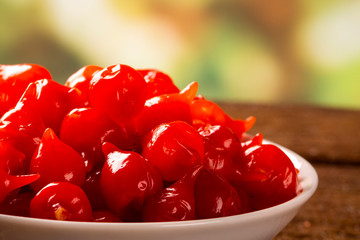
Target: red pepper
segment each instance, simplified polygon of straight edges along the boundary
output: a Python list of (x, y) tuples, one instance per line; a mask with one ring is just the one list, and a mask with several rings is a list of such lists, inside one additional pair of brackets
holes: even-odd
[(14, 149), (13, 145), (6, 141), (1, 141), (0, 144), (0, 168), (4, 170), (9, 174), (11, 175), (15, 175), (24, 173), (24, 163), (25, 155), (21, 152), (15, 148)]
[(93, 77), (90, 83), (89, 94), (89, 98), (91, 106), (99, 109), (108, 114), (111, 118), (117, 122), (121, 122), (130, 120), (140, 112), (144, 105), (146, 98), (146, 83), (142, 75), (134, 69), (129, 66), (121, 64), (117, 64), (103, 69)]
[(228, 180), (232, 179), (236, 173), (237, 169), (236, 162), (241, 160), (244, 156), (244, 151), (239, 140), (238, 139), (229, 128), (219, 125), (207, 125), (198, 129), (198, 130), (203, 139), (205, 151), (204, 167), (214, 172), (220, 176)]
[(101, 147), (104, 142), (108, 142), (112, 143), (121, 149), (127, 150), (131, 150), (135, 149), (136, 137), (130, 126), (129, 128), (123, 124), (117, 124), (103, 112), (95, 108), (76, 108), (69, 112), (64, 119), (61, 126), (60, 139), (80, 153), (84, 160), (86, 169), (86, 172), (90, 172), (94, 167), (102, 166), (105, 160), (105, 158), (102, 152)]
[(244, 132), (245, 132), (251, 129), (255, 122), (255, 117), (250, 117), (244, 120), (234, 120), (223, 111), (218, 105), (211, 101), (207, 100), (203, 98), (198, 98), (191, 102), (191, 112), (193, 121), (193, 125), (197, 127), (205, 126), (207, 124), (216, 125), (220, 125), (225, 126), (231, 129), (238, 138), (241, 139)]
[(101, 211), (102, 210), (107, 209), (107, 206), (101, 192), (100, 178), (101, 176), (102, 168), (98, 168), (100, 169), (93, 169), (91, 172), (87, 173), (85, 180), (81, 187), (87, 196), (92, 206), (92, 209), (97, 211)]
[(7, 173), (2, 169), (0, 169), (0, 202), (2, 202), (9, 193), (14, 190), (34, 182), (40, 177), (39, 174), (22, 175), (18, 175), (14, 176)]
[(233, 180), (234, 187), (244, 190), (250, 197), (249, 203), (252, 209), (258, 210), (273, 206), (288, 201), (297, 195), (297, 189), (298, 183), (297, 172), (293, 164), (287, 155), (275, 145), (265, 144), (264, 145), (256, 146), (250, 148), (245, 151), (245, 157), (239, 164), (239, 171), (241, 174)]
[(161, 177), (154, 167), (140, 155), (134, 152), (126, 151), (122, 151), (110, 143), (104, 143), (103, 147), (103, 151), (106, 157), (106, 161), (102, 169), (100, 182), (103, 196), (109, 209), (113, 211), (119, 215), (121, 219), (129, 221), (139, 221), (144, 201), (149, 197), (159, 191), (163, 185)]
[(55, 182), (47, 185), (38, 192), (32, 200), (30, 204), (30, 213), (31, 217), (48, 219), (70, 221), (92, 221), (92, 209), (90, 203), (85, 194), (81, 189), (81, 188), (73, 184), (66, 182)]
[(138, 70), (138, 71), (144, 78), (146, 82), (147, 86), (147, 92), (146, 99), (149, 99), (153, 97), (159, 96), (164, 94), (179, 93), (179, 90), (173, 82), (171, 78), (166, 74), (157, 70), (151, 69), (144, 69), (142, 70)]
[(116, 215), (110, 211), (106, 210), (98, 210), (100, 211), (95, 211), (92, 213), (93, 217), (93, 221), (96, 222), (122, 222), (120, 218)]
[(77, 88), (81, 93), (81, 97), (84, 101), (84, 105), (87, 107), (90, 106), (88, 95), (89, 88), (91, 79), (100, 71), (104, 68), (98, 66), (92, 65), (88, 65), (83, 67), (73, 74), (66, 80), (65, 85), (66, 86), (72, 88)]
[(197, 166), (187, 172), (181, 179), (177, 181), (173, 184), (154, 195), (147, 200), (144, 206), (143, 213), (143, 221), (150, 222), (175, 221), (193, 220), (196, 218), (195, 211), (195, 203), (194, 188), (196, 179), (200, 172), (203, 166)]
[(30, 83), (40, 79), (51, 79), (51, 76), (47, 69), (39, 65), (33, 64), (18, 64), (16, 65), (0, 65), (0, 116), (2, 115), (10, 109), (14, 107), (19, 100), (25, 90)]
[[(29, 164), (35, 150), (39, 144), (40, 140), (45, 129), (45, 126), (41, 117), (36, 110), (34, 110), (29, 102), (29, 99), (25, 96), (23, 96), (15, 107), (4, 114), (0, 120), (0, 141), (6, 142), (14, 146), (18, 150), (22, 153), (25, 154), (25, 158), (23, 162), (22, 166), (18, 166), (19, 168), (19, 173), (26, 173), (28, 170)], [(34, 85), (30, 84), (26, 91), (33, 91), (35, 87)]]
[(46, 127), (53, 129), (55, 133), (59, 134), (61, 124), (65, 116), (70, 110), (84, 106), (84, 102), (80, 95), (80, 91), (74, 88), (70, 88), (62, 85), (50, 79), (43, 79), (30, 84), (23, 96), (26, 100), (26, 104), (30, 105), (33, 111), (38, 113), (41, 117)]
[(69, 182), (79, 186), (85, 181), (85, 167), (84, 162), (80, 154), (73, 149), (71, 147), (60, 141), (52, 129), (49, 128), (45, 130), (39, 146), (34, 154), (30, 164), (29, 173), (40, 174), (39, 180), (31, 184), (32, 190), (38, 191), (46, 185), (52, 182)]
[(145, 105), (139, 115), (134, 119), (135, 127), (137, 131), (140, 136), (144, 136), (148, 133), (155, 127), (160, 124), (164, 123), (168, 123), (174, 121), (183, 121), (192, 124), (192, 121), (190, 109), (190, 102), (195, 98), (198, 88), (198, 84), (195, 82), (191, 83), (179, 93), (165, 94), (155, 97), (146, 100)]
[(221, 178), (208, 170), (204, 169), (199, 175), (196, 180), (194, 191), (195, 193), (195, 203), (196, 215), (197, 219), (212, 218), (229, 216), (239, 214), (243, 212), (243, 208), (242, 203), (236, 191), (226, 180)]
[(34, 196), (34, 193), (25, 191), (24, 192), (12, 191), (0, 204), (0, 213), (3, 214), (28, 217), (30, 216), (30, 203)]
[(201, 136), (199, 134), (194, 128), (185, 122), (176, 121), (173, 122), (162, 124), (153, 129), (144, 141), (144, 145), (142, 155), (146, 159), (159, 171), (163, 179), (167, 181), (175, 181), (179, 179), (190, 169), (194, 166), (201, 165), (204, 160), (204, 147)]
[(0, 123), (0, 213), (60, 220), (104, 222), (137, 221), (177, 221), (227, 216), (262, 209), (287, 201), (297, 195), (298, 186), (297, 171), (287, 155), (274, 145), (263, 144), (263, 137), (260, 133), (251, 138), (246, 132), (255, 124), (255, 118), (233, 119), (214, 103), (197, 94), (199, 83), (193, 82), (180, 92), (167, 74), (153, 69), (136, 70), (128, 65), (118, 64), (104, 68), (91, 65), (83, 67), (68, 78), (64, 86), (54, 81), (47, 70), (38, 65), (22, 64), (18, 65), (0, 65)]
[(243, 142), (242, 145), (243, 149), (245, 150), (255, 146), (259, 146), (263, 144), (263, 135), (261, 133), (257, 133), (254, 137), (248, 140)]

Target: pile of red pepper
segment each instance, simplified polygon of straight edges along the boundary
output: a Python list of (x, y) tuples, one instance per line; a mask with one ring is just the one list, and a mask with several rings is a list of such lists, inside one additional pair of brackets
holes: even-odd
[(218, 105), (197, 94), (198, 84), (193, 82), (180, 91), (169, 76), (157, 70), (137, 70), (127, 65), (119, 64), (104, 68), (97, 66), (85, 66), (69, 77), (64, 85), (58, 84), (44, 67), (32, 64), (0, 65), (0, 157), (0, 213), (50, 219), (76, 221), (114, 222), (171, 221), (199, 219), (228, 216), (262, 209), (282, 203), (296, 196), (298, 184), (297, 171), (285, 153), (274, 145), (264, 144), (261, 134), (245, 139), (243, 134), (252, 127), (255, 121), (254, 116), (244, 120), (231, 119)]

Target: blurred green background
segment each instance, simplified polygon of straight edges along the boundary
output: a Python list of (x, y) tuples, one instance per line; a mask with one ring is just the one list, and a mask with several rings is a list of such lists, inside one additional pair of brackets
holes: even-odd
[(275, 104), (280, 103), (296, 103), (360, 109), (360, 0), (304, 0), (300, 1), (278, 0), (181, 0), (166, 1), (162, 0), (125, 1), (107, 0), (0, 0), (0, 64), (35, 63), (42, 65), (48, 69), (55, 80), (62, 83), (74, 72), (85, 65), (98, 65), (103, 67), (117, 63), (124, 63), (136, 68), (156, 68), (169, 74), (180, 88), (192, 81), (199, 81), (201, 93), (214, 100)]

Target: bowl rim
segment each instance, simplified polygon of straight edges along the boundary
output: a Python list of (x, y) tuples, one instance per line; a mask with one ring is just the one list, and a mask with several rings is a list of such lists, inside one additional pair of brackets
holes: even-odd
[(318, 176), (313, 166), (301, 156), (285, 147), (268, 140), (264, 140), (262, 144), (272, 144), (277, 146), (287, 154), (299, 171), (299, 182), (303, 190), (295, 197), (285, 202), (268, 208), (247, 213), (223, 217), (205, 219), (181, 221), (161, 222), (87, 222), (65, 221), (61, 221), (28, 217), (0, 214), (0, 224), (5, 222), (9, 224), (13, 223), (17, 225), (27, 225), (57, 228), (92, 230), (100, 229), (105, 230), (114, 230), (119, 231), (123, 230), (132, 231), (148, 231), (149, 229), (170, 228), (175, 228), (188, 226), (195, 227), (212, 225), (213, 226), (221, 224), (231, 224), (252, 221), (258, 219), (259, 217), (263, 218), (271, 216), (294, 209), (298, 210), (303, 204), (309, 200), (316, 190), (318, 185)]

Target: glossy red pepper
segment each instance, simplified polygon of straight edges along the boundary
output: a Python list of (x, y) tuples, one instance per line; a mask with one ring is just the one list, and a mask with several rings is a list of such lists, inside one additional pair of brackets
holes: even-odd
[(297, 195), (297, 189), (298, 183), (297, 172), (293, 164), (287, 155), (275, 145), (265, 144), (259, 146), (251, 147), (245, 151), (245, 159), (239, 163), (241, 167), (240, 171), (242, 174), (235, 180), (232, 183), (235, 187), (243, 190), (250, 196), (249, 204), (252, 209), (257, 210), (277, 205), (293, 198)]
[(200, 172), (202, 168), (203, 169), (201, 165), (200, 167), (195, 167), (187, 172), (182, 178), (170, 186), (166, 188), (149, 198), (145, 203), (143, 211), (143, 221), (148, 222), (178, 221), (190, 220), (194, 220), (196, 218), (195, 209), (195, 204), (194, 187), (196, 179)]
[[(19, 173), (26, 173), (28, 170), (29, 164), (34, 152), (38, 145), (45, 129), (45, 125), (42, 120), (41, 116), (39, 116), (37, 111), (32, 108), (30, 101), (26, 96), (22, 96), (16, 107), (10, 110), (4, 114), (0, 120), (0, 141), (5, 141), (12, 145), (21, 152), (25, 154), (25, 158), (23, 162), (23, 166), (19, 169)], [(35, 87), (34, 85), (30, 84), (26, 91), (33, 91)]]
[(216, 125), (220, 125), (225, 126), (231, 129), (238, 138), (241, 139), (244, 132), (245, 132), (251, 129), (255, 122), (255, 117), (250, 117), (244, 120), (234, 120), (223, 111), (218, 105), (211, 101), (207, 100), (203, 98), (198, 98), (191, 102), (191, 112), (193, 121), (193, 125), (197, 127), (205, 126), (207, 124)]
[(105, 160), (101, 147), (104, 142), (108, 142), (112, 143), (121, 149), (127, 150), (131, 150), (135, 149), (136, 138), (135, 134), (130, 127), (126, 127), (124, 124), (118, 125), (105, 114), (99, 110), (94, 108), (76, 108), (66, 115), (61, 125), (60, 138), (62, 141), (69, 145), (81, 154), (85, 162), (86, 171), (89, 172), (97, 165), (102, 165)]
[(260, 133), (253, 137), (246, 134), (255, 122), (254, 116), (244, 120), (231, 118), (218, 105), (197, 94), (198, 84), (194, 81), (180, 92), (169, 76), (159, 71), (150, 69), (136, 70), (127, 65), (119, 64), (104, 68), (90, 65), (82, 68), (68, 78), (64, 86), (52, 80), (46, 69), (36, 65), (0, 65), (0, 113), (4, 112), (0, 120), (0, 213), (51, 219), (100, 222), (141, 221), (177, 221), (227, 216), (270, 207), (293, 198), (298, 192), (297, 171), (287, 155), (274, 145), (263, 144), (263, 137)]
[(0, 65), (0, 116), (1, 116), (10, 109), (14, 107), (19, 100), (25, 90), (30, 83), (40, 79), (51, 79), (51, 76), (47, 69), (39, 65), (33, 64), (27, 64), (5, 65)]
[(104, 143), (103, 147), (103, 151), (106, 157), (106, 161), (102, 169), (100, 182), (103, 196), (110, 210), (111, 210), (119, 215), (121, 219), (128, 221), (139, 221), (144, 201), (149, 197), (162, 189), (163, 184), (160, 175), (153, 166), (140, 155), (134, 152), (126, 151), (122, 151), (109, 143)]
[(95, 211), (92, 213), (93, 217), (93, 221), (96, 222), (122, 222), (120, 218), (116, 215), (110, 211), (106, 210), (98, 210), (100, 211)]
[(134, 119), (135, 127), (137, 131), (140, 136), (144, 136), (148, 133), (155, 127), (160, 124), (175, 121), (183, 121), (192, 124), (192, 121), (190, 109), (190, 103), (196, 95), (198, 88), (198, 84), (195, 82), (191, 83), (179, 93), (165, 94), (146, 100), (144, 107), (138, 116)]
[(140, 112), (144, 105), (146, 98), (146, 83), (142, 75), (137, 71), (129, 66), (121, 64), (110, 66), (105, 68), (96, 74), (92, 79), (90, 83), (89, 94), (89, 98), (91, 106), (100, 109), (108, 114), (111, 118), (117, 122), (121, 122), (130, 120)]
[(235, 189), (226, 180), (221, 178), (214, 173), (205, 169), (200, 172), (198, 177), (197, 177), (194, 190), (195, 194), (195, 205), (196, 215), (197, 219), (212, 218), (229, 216), (239, 214), (243, 211), (243, 207), (239, 197)]
[(21, 193), (15, 192), (11, 192), (0, 204), (0, 213), (3, 214), (28, 217), (30, 216), (30, 203), (33, 197), (34, 197), (34, 193), (32, 192), (19, 192)]
[(60, 141), (52, 129), (49, 128), (45, 130), (39, 146), (35, 152), (30, 164), (29, 173), (40, 174), (40, 179), (30, 185), (34, 191), (38, 191), (46, 185), (52, 182), (69, 182), (79, 186), (85, 181), (85, 167), (84, 162), (80, 154), (73, 149), (71, 147)]
[(0, 169), (0, 202), (2, 202), (10, 192), (14, 190), (34, 182), (39, 179), (40, 176), (38, 174), (22, 175), (18, 175), (14, 176), (7, 173), (2, 169)]
[(24, 164), (25, 155), (21, 152), (15, 148), (14, 149), (13, 145), (6, 141), (0, 141), (0, 168), (2, 169), (6, 172), (11, 175), (18, 175), (24, 173)]
[(204, 159), (204, 147), (201, 136), (199, 134), (193, 127), (186, 123), (181, 121), (176, 121), (168, 123), (161, 124), (152, 130), (150, 134), (145, 139), (142, 153), (143, 157), (149, 161), (160, 173), (163, 179), (167, 181), (175, 181), (179, 179), (190, 169), (194, 166), (201, 165)]
[(102, 168), (98, 168), (100, 169), (93, 169), (91, 172), (87, 173), (85, 180), (81, 187), (87, 196), (92, 206), (93, 210), (100, 211), (98, 210), (103, 210), (108, 208), (102, 195), (102, 192), (100, 182), (101, 172)]
[(66, 182), (58, 182), (54, 183), (51, 183), (47, 185), (38, 192), (32, 200), (30, 204), (30, 213), (31, 217), (48, 219), (70, 221), (92, 221), (92, 209), (90, 203), (81, 188), (73, 184)]
[(50, 128), (54, 130), (56, 134), (59, 134), (61, 124), (65, 116), (70, 110), (84, 106), (84, 102), (80, 95), (80, 91), (75, 88), (70, 88), (62, 85), (50, 79), (43, 79), (30, 84), (23, 96), (23, 98), (26, 98), (27, 103), (25, 104), (31, 105), (32, 110), (40, 115), (46, 127)]
[(231, 179), (236, 172), (237, 168), (236, 163), (237, 159), (240, 159), (244, 157), (244, 151), (240, 142), (236, 136), (232, 133), (230, 129), (224, 126), (218, 125), (205, 125), (204, 127), (200, 127), (198, 130), (203, 139), (205, 152), (204, 167), (214, 172), (220, 176), (228, 180)]
[(81, 92), (82, 99), (84, 99), (84, 104), (87, 108), (90, 105), (88, 95), (89, 88), (91, 79), (100, 71), (104, 68), (98, 66), (92, 65), (88, 65), (81, 68), (73, 74), (66, 80), (65, 85), (66, 86), (72, 88), (76, 88), (80, 90)]
[(263, 135), (260, 133), (258, 133), (253, 137), (252, 138), (249, 136), (250, 139), (246, 139), (248, 140), (242, 142), (242, 146), (244, 150), (248, 149), (255, 146), (259, 146), (263, 144)]
[(148, 99), (165, 94), (178, 93), (179, 93), (179, 90), (170, 77), (166, 74), (157, 70), (153, 69), (143, 69), (138, 71), (144, 78), (147, 85), (147, 92), (146, 99)]

